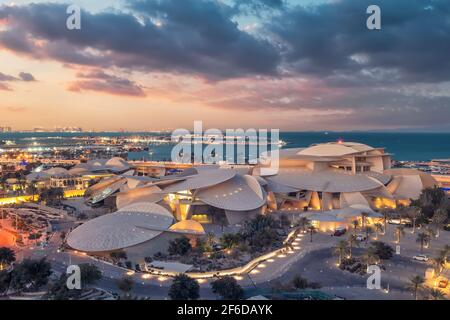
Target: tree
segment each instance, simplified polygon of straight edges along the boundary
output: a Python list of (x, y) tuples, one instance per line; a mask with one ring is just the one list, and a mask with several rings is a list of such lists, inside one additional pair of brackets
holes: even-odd
[(0, 272), (0, 296), (6, 294), (10, 286), (11, 280), (11, 273), (5, 270), (1, 271)]
[(356, 236), (354, 234), (350, 234), (348, 238), (349, 250), (349, 257), (352, 258), (352, 254), (353, 248), (354, 245), (359, 246), (359, 241), (357, 241)]
[(306, 232), (305, 231), (310, 222), (308, 218), (304, 217), (300, 217), (297, 222), (297, 223), (300, 228), (302, 232)]
[(406, 288), (412, 292), (413, 292), (415, 300), (417, 300), (418, 296), (418, 292), (424, 288), (424, 283), (425, 281), (423, 277), (419, 275), (415, 276), (414, 276), (409, 279), (410, 281)]
[(340, 240), (335, 248), (333, 248), (333, 254), (338, 256), (338, 264), (340, 265), (348, 249), (348, 245), (347, 241), (343, 240)]
[(277, 230), (269, 229), (261, 229), (263, 230), (259, 230), (254, 233), (247, 239), (249, 244), (252, 248), (254, 250), (260, 251), (261, 250), (266, 247), (272, 246), (273, 244), (279, 240), (279, 236), (276, 231)]
[(93, 284), (100, 280), (102, 277), (102, 273), (97, 266), (96, 266), (92, 264), (80, 264), (81, 278), (82, 284), (83, 286)]
[(416, 242), (419, 243), (420, 243), (420, 251), (423, 252), (424, 245), (429, 242), (429, 236), (428, 234), (424, 232), (420, 232), (417, 236)]
[(253, 235), (259, 231), (271, 229), (272, 230), (277, 227), (276, 226), (276, 221), (272, 218), (274, 217), (268, 216), (259, 215), (255, 217), (255, 218), (245, 222), (243, 229), (241, 233), (242, 234), (244, 238), (249, 238)]
[(400, 243), (402, 236), (406, 235), (405, 234), (404, 227), (402, 226), (397, 226), (395, 230), (395, 235), (397, 239), (397, 243)]
[(57, 187), (55, 188), (51, 188), (42, 190), (39, 196), (39, 200), (42, 201), (46, 201), (46, 202), (59, 204), (60, 202), (64, 197), (64, 191), (61, 187)]
[(373, 228), (376, 234), (376, 238), (378, 238), (379, 233), (384, 233), (384, 228), (382, 224), (380, 223), (375, 223), (373, 226)]
[(445, 245), (443, 249), (439, 251), (439, 256), (441, 256), (446, 264), (448, 261), (448, 257), (450, 254), (450, 245)]
[(428, 288), (428, 293), (427, 291), (428, 299), (431, 300), (446, 300), (445, 294), (443, 291), (436, 288)]
[(200, 288), (198, 282), (185, 274), (178, 274), (173, 280), (172, 285), (171, 285), (168, 293), (169, 297), (173, 300), (197, 300), (199, 297), (199, 290)]
[(285, 227), (289, 227), (291, 224), (290, 220), (289, 219), (286, 214), (281, 214), (279, 218), (280, 226), (281, 228)]
[(311, 225), (308, 225), (307, 229), (310, 235), (310, 242), (313, 242), (313, 234), (317, 233), (317, 229), (314, 225), (310, 224)]
[(407, 208), (406, 215), (411, 220), (413, 224), (412, 232), (414, 235), (416, 227), (416, 222), (418, 218), (421, 214), (421, 208), (413, 205)]
[(448, 219), (447, 210), (443, 208), (438, 208), (435, 212), (432, 218), (432, 224), (435, 226), (436, 230), (436, 236), (439, 237), (440, 231), (440, 230), (443, 226), (444, 222)]
[(353, 230), (355, 235), (356, 235), (356, 231), (358, 226), (359, 226), (359, 224), (358, 220), (354, 220), (353, 219), (352, 224), (354, 228)]
[(14, 251), (9, 248), (5, 247), (1, 247), (3, 248), (0, 248), (0, 271), (2, 270), (16, 260), (15, 253)]
[(383, 208), (385, 209), (380, 210), (380, 212), (383, 216), (384, 230), (383, 232), (385, 233), (387, 229), (387, 220), (391, 217), (392, 213), (392, 210), (387, 208)]
[(215, 242), (215, 234), (212, 232), (208, 232), (206, 235), (206, 242), (210, 249), (211, 248), (214, 246)]
[(135, 285), (135, 281), (132, 278), (128, 277), (123, 277), (123, 278), (117, 281), (116, 284), (118, 289), (123, 292), (125, 296), (128, 296), (130, 292), (134, 289)]
[(75, 300), (79, 298), (81, 294), (82, 290), (76, 289), (68, 289), (67, 284), (67, 280), (69, 275), (63, 273), (58, 280), (50, 284), (46, 294), (43, 298), (50, 300)]
[(392, 258), (394, 251), (394, 249), (390, 246), (380, 241), (375, 241), (371, 243), (371, 245), (374, 249), (374, 253), (379, 259), (386, 260)]
[(437, 256), (431, 259), (431, 261), (433, 265), (437, 276), (439, 276), (442, 272), (445, 267), (446, 261), (446, 257), (441, 254), (438, 254)]
[(48, 283), (49, 276), (51, 275), (51, 266), (49, 262), (47, 262), (45, 258), (38, 260), (24, 259), (21, 263), (17, 264), (12, 272), (11, 287), (15, 289), (20, 292), (25, 290), (32, 291), (40, 288)]
[(242, 288), (233, 277), (226, 276), (218, 279), (212, 282), (211, 286), (213, 293), (219, 295), (222, 299), (227, 300), (239, 300), (243, 299), (244, 295), (244, 291)]
[(372, 247), (368, 247), (363, 255), (363, 259), (366, 263), (368, 266), (378, 262), (379, 258), (378, 254), (377, 256), (376, 248)]
[(29, 184), (27, 188), (27, 193), (32, 195), (32, 199), (34, 200), (38, 189), (37, 189), (36, 185), (38, 181), (36, 180), (32, 180)]
[(436, 235), (435, 231), (432, 229), (433, 228), (427, 227), (425, 231), (428, 236), (428, 246), (431, 246), (431, 239), (435, 237)]
[(62, 231), (60, 234), (60, 238), (62, 242), (64, 242), (67, 234), (65, 231)]
[(291, 281), (292, 284), (294, 288), (299, 289), (305, 289), (308, 287), (308, 283), (307, 279), (304, 278), (299, 275), (296, 275)]
[(177, 238), (169, 242), (168, 252), (172, 255), (184, 255), (188, 253), (192, 248), (192, 247), (188, 238), (183, 236), (184, 237)]
[(369, 216), (369, 213), (368, 212), (364, 212), (364, 211), (360, 213), (361, 219), (362, 228), (364, 229), (366, 225), (366, 221)]
[(366, 237), (366, 241), (365, 239), (366, 243), (367, 243), (371, 234), (374, 232), (372, 227), (368, 226), (366, 226), (363, 228), (363, 232), (364, 230)]
[(240, 237), (238, 234), (226, 233), (222, 235), (220, 242), (223, 248), (226, 249), (231, 249), (238, 245), (239, 243)]
[(432, 188), (427, 188), (423, 189), (418, 199), (418, 203), (421, 208), (422, 212), (429, 218), (431, 218), (435, 211), (444, 204), (447, 200), (447, 196), (443, 190), (436, 186)]
[(128, 259), (127, 258), (127, 255), (125, 251), (115, 251), (110, 253), (110, 257), (116, 262), (123, 259), (124, 260)]

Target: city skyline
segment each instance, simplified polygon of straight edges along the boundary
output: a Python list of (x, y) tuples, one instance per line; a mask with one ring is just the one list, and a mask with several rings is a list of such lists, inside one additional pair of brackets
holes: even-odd
[[(101, 4), (84, 1), (21, 1), (0, 1), (0, 107), (3, 125), (18, 130), (29, 130), (35, 127), (75, 126), (98, 131), (123, 129), (132, 131), (159, 130), (170, 128), (191, 128), (195, 120), (202, 120), (207, 128), (278, 128), (283, 131), (423, 130), (450, 132), (449, 64), (447, 57), (450, 30), (445, 22), (450, 13), (450, 5), (444, 1), (376, 1), (382, 12), (382, 30), (367, 30), (366, 25), (366, 7), (374, 1), (303, 1), (255, 0), (247, 2), (192, 0), (180, 2), (173, 1), (106, 1)], [(82, 7), (82, 30), (66, 30), (66, 7), (74, 2)]]

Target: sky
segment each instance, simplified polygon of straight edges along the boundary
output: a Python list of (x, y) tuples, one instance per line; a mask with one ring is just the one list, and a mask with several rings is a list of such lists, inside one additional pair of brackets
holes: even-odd
[[(450, 131), (450, 0), (246, 0), (114, 0), (94, 1), (0, 0), (0, 126), (9, 126), (18, 131), (36, 127), (79, 126), (87, 130), (155, 130), (193, 127), (193, 121), (202, 120), (205, 128), (275, 128), (288, 131), (419, 130)], [(81, 7), (81, 30), (66, 29), (67, 7), (74, 3)], [(381, 10), (381, 30), (370, 30), (366, 28), (367, 6), (377, 4)]]

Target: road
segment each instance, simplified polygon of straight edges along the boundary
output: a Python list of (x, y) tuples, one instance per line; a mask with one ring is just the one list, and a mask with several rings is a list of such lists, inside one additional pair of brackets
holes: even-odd
[[(339, 241), (347, 237), (332, 237), (324, 232), (313, 235), (313, 242), (310, 242), (309, 235), (299, 235), (294, 244), (294, 250), (288, 253), (280, 255), (257, 266), (254, 270), (238, 279), (243, 288), (253, 288), (270, 289), (275, 282), (289, 282), (294, 276), (299, 274), (311, 281), (321, 283), (324, 291), (333, 293), (348, 298), (366, 297), (367, 298), (405, 299), (411, 297), (404, 289), (411, 276), (418, 275), (424, 275), (426, 269), (430, 264), (414, 261), (410, 258), (415, 254), (419, 253), (418, 246), (415, 240), (416, 236), (407, 232), (401, 242), (401, 255), (396, 255), (390, 260), (385, 262), (386, 270), (382, 272), (382, 286), (391, 288), (389, 294), (366, 290), (367, 276), (358, 275), (343, 271), (336, 267), (336, 258), (332, 254), (331, 248)], [(142, 274), (129, 274), (128, 271), (119, 267), (95, 260), (88, 256), (79, 253), (57, 252), (61, 240), (57, 231), (46, 248), (26, 248), (20, 251), (18, 255), (19, 260), (25, 257), (36, 258), (45, 257), (51, 262), (53, 270), (58, 274), (64, 272), (69, 264), (94, 263), (102, 272), (103, 278), (96, 286), (112, 292), (118, 292), (116, 284), (117, 280), (125, 276), (133, 278), (136, 284), (132, 295), (154, 299), (166, 299), (172, 279), (148, 275), (144, 279)], [(425, 253), (431, 255), (438, 249), (449, 243), (450, 232), (442, 232), (440, 239), (433, 239), (433, 247), (425, 249)], [(215, 297), (210, 288), (211, 279), (200, 283), (202, 299), (214, 299)], [(389, 226), (386, 235), (380, 236), (378, 240), (388, 243), (395, 247), (393, 232), (395, 226)], [(366, 244), (362, 243), (361, 248), (354, 248), (355, 254), (361, 254)], [(71, 225), (61, 225), (55, 230), (64, 230)], [(362, 291), (358, 294), (354, 293)]]

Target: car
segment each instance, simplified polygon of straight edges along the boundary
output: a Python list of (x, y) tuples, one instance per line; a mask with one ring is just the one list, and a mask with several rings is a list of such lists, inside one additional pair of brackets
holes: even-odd
[(448, 279), (444, 278), (440, 279), (439, 279), (438, 283), (438, 287), (443, 289), (447, 287), (448, 285), (448, 281), (449, 283)]
[(414, 260), (427, 262), (429, 259), (430, 258), (426, 255), (422, 254), (420, 254), (413, 256), (413, 258)]
[(333, 236), (340, 236), (344, 235), (347, 231), (347, 229), (343, 227), (339, 227), (337, 228), (336, 228), (333, 234)]
[(400, 225), (402, 223), (401, 219), (389, 219), (388, 222), (390, 224), (396, 225)]
[(363, 234), (357, 234), (356, 236), (356, 240), (359, 241), (364, 241), (368, 238)]

